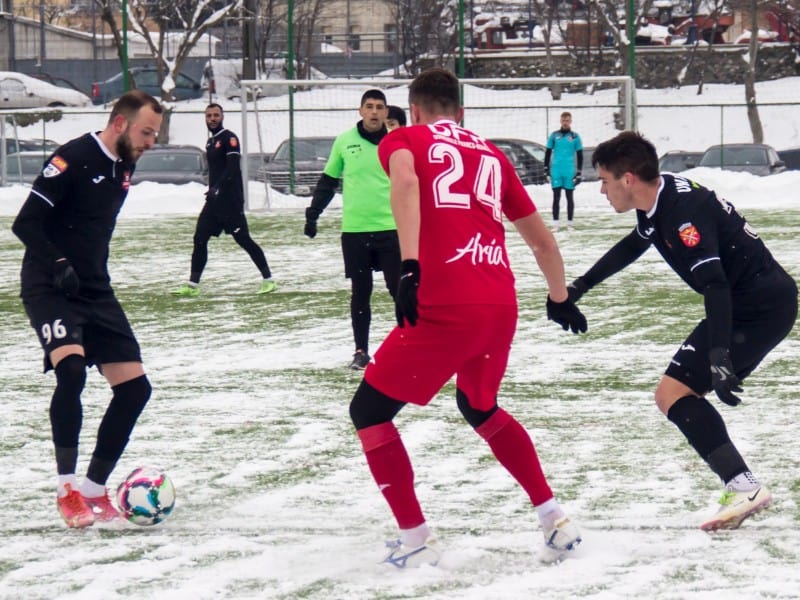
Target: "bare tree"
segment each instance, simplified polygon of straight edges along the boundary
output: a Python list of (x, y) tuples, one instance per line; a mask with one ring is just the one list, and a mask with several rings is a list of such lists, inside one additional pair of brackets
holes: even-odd
[[(173, 100), (172, 92), (175, 86), (175, 78), (180, 71), (186, 58), (205, 32), (242, 7), (242, 0), (234, 0), (228, 3), (211, 0), (128, 0), (128, 19), (131, 29), (143, 38), (155, 59), (161, 91), (161, 101), (169, 102)], [(95, 0), (101, 12), (101, 19), (111, 27), (119, 57), (123, 57), (122, 36), (114, 17), (119, 0)], [(167, 105), (158, 139), (162, 143), (168, 143), (171, 112), (171, 107)]]
[(280, 35), (285, 35), (288, 22), (287, 15), (287, 6), (285, 1), (281, 0), (260, 0), (257, 9), (257, 18), (261, 34), (259, 37), (258, 50), (258, 59), (259, 71), (263, 73), (267, 71), (266, 59), (270, 53), (269, 48), (274, 36), (279, 33), (278, 23), (285, 25), (280, 31)]
[(297, 0), (294, 6), (295, 10), (293, 19), (294, 25), (294, 53), (297, 64), (297, 78), (304, 79), (310, 76), (311, 59), (314, 49), (314, 37), (316, 26), (324, 4), (324, 0)]
[[(699, 81), (698, 82), (697, 95), (702, 95), (704, 82), (705, 71), (709, 61), (702, 58), (710, 59), (714, 46), (714, 40), (716, 39), (717, 27), (720, 17), (724, 11), (728, 9), (728, 4), (727, 0), (711, 0), (706, 4), (706, 8), (711, 7), (709, 14), (704, 16), (704, 23), (712, 22), (712, 26), (707, 40), (708, 44), (704, 52), (705, 57), (700, 55), (700, 44), (696, 42), (693, 46), (685, 66), (683, 72), (687, 71), (693, 68), (695, 61), (698, 62)], [(679, 88), (682, 82), (682, 77), (678, 77), (678, 83)]]
[(533, 2), (532, 7), (538, 23), (542, 30), (542, 34), (544, 42), (547, 70), (549, 75), (554, 76), (556, 73), (552, 52), (551, 38), (554, 22), (556, 22), (557, 9), (558, 3), (544, 1), (542, 2)]
[(458, 26), (458, 0), (431, 0), (424, 2), (416, 0), (383, 0), (389, 7), (398, 29), (399, 54), (408, 72), (413, 75), (418, 73), (422, 68), (421, 63), (423, 59), (441, 65), (453, 54), (457, 46)]

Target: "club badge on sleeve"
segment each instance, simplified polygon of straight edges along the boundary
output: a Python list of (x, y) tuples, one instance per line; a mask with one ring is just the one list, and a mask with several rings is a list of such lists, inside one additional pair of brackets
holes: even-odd
[(55, 154), (42, 171), (42, 175), (47, 178), (58, 176), (67, 170), (69, 164), (61, 157)]
[(701, 241), (701, 237), (696, 227), (692, 223), (688, 223), (680, 227), (679, 232), (679, 236), (684, 245), (690, 248), (695, 246)]

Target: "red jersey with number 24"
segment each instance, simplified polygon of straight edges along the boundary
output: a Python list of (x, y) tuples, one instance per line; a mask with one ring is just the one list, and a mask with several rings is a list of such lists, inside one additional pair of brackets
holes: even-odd
[(381, 141), (378, 150), (381, 163), (390, 177), (389, 158), (396, 150), (407, 149), (413, 154), (415, 170), (419, 180), (420, 214), (419, 258), (421, 273), (418, 297), (420, 305), (491, 304), (516, 304), (514, 281), (506, 249), (503, 215), (512, 222), (536, 212), (536, 207), (519, 179), (513, 166), (503, 153), (487, 140), (447, 119), (432, 124), (404, 127), (394, 130)]

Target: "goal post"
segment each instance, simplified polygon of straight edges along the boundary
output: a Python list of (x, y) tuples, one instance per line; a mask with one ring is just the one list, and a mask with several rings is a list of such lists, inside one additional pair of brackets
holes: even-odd
[[(633, 80), (625, 75), (608, 77), (500, 78), (461, 79), (464, 126), (487, 138), (510, 138), (528, 140), (544, 145), (551, 132), (559, 128), (561, 112), (571, 112), (573, 117), (573, 130), (580, 134), (584, 146), (591, 147), (615, 135), (621, 130), (633, 128), (635, 112), (635, 94)], [(297, 153), (304, 138), (333, 137), (354, 126), (360, 118), (358, 112), (361, 96), (366, 90), (376, 88), (384, 91), (389, 105), (396, 105), (408, 111), (408, 86), (411, 80), (383, 79), (266, 80), (242, 80), (242, 111), (241, 140), (243, 153), (273, 153), (284, 140), (289, 150), (286, 173), (282, 173), (282, 193), (308, 195), (308, 179), (297, 185), (298, 177), (318, 177), (321, 170), (306, 172), (308, 166)], [(270, 197), (276, 183), (267, 179), (265, 183), (267, 195), (263, 208), (270, 208)], [(242, 160), (244, 175), (247, 179), (248, 160)]]

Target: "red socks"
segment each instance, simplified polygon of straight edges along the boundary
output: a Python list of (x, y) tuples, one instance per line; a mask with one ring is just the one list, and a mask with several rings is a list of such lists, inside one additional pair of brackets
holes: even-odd
[(543, 473), (535, 448), (527, 431), (510, 415), (500, 407), (489, 419), (475, 430), (486, 441), (497, 459), (509, 472), (528, 494), (534, 506), (538, 506), (554, 497)]
[[(372, 475), (394, 514), (400, 529), (412, 529), (426, 522), (414, 490), (414, 475), (411, 463), (398, 431), (392, 422), (388, 422), (362, 429), (357, 432)], [(499, 408), (486, 422), (475, 430), (486, 441), (497, 459), (525, 490), (534, 506), (542, 505), (554, 496), (546, 480), (533, 444), (526, 430), (510, 415)]]
[(414, 490), (414, 475), (411, 463), (398, 431), (392, 422), (388, 422), (362, 429), (357, 431), (371, 472), (397, 521), (399, 529), (411, 529), (424, 523), (425, 519)]

